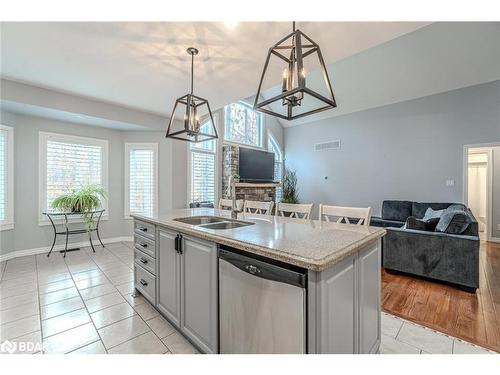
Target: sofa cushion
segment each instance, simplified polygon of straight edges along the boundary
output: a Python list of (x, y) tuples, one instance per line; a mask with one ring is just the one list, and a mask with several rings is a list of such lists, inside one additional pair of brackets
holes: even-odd
[(451, 234), (463, 234), (466, 230), (471, 222), (473, 221), (467, 210), (461, 207), (451, 207), (446, 209), (439, 221), (436, 227), (436, 231)]
[(440, 218), (432, 218), (428, 220), (424, 220), (418, 219), (412, 216), (410, 216), (406, 221), (404, 229), (409, 229), (427, 231), (434, 232), (437, 224), (439, 222)]
[(405, 222), (408, 217), (411, 216), (412, 206), (412, 202), (408, 201), (387, 200), (383, 202), (382, 211), (382, 219), (386, 220), (397, 221)]
[(436, 211), (438, 210), (442, 210), (447, 208), (451, 205), (455, 205), (455, 203), (439, 203), (417, 202), (413, 202), (412, 207), (412, 211), (410, 216), (413, 216), (420, 219), (423, 218), (428, 208), (431, 208)]

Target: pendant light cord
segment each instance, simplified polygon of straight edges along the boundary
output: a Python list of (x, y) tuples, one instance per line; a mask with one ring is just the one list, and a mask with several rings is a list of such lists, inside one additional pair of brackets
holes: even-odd
[(192, 59), (191, 64), (191, 92), (189, 93), (193, 94), (193, 82), (194, 70), (193, 66), (194, 68), (194, 54), (191, 54)]
[(295, 22), (294, 20), (293, 22), (293, 32), (295, 32), (296, 31)]

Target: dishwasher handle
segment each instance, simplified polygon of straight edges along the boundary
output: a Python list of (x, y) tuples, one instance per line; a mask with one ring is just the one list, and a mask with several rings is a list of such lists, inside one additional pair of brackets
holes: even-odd
[(287, 269), (274, 264), (269, 263), (240, 254), (219, 248), (219, 259), (222, 259), (241, 270), (256, 277), (288, 284), (302, 288), (306, 288), (306, 274), (292, 270)]

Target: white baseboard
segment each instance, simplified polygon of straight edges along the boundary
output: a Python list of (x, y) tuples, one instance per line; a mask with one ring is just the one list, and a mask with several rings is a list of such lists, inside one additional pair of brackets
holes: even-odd
[(500, 243), (500, 238), (496, 237), (491, 237), (491, 238), (487, 240), (490, 242)]
[[(46, 253), (50, 250), (50, 246), (28, 249), (13, 251), (6, 254), (0, 255), (0, 262), (19, 257), (39, 254)], [(106, 238), (101, 240), (106, 244), (121, 242), (128, 242), (133, 241), (133, 236), (124, 236), (122, 237)], [(81, 241), (83, 242), (68, 243), (68, 248), (82, 247), (86, 247), (90, 246), (89, 241)], [(64, 244), (60, 244), (54, 246), (53, 252), (57, 252), (64, 249)], [(98, 240), (94, 240), (93, 243), (98, 249), (101, 246)]]

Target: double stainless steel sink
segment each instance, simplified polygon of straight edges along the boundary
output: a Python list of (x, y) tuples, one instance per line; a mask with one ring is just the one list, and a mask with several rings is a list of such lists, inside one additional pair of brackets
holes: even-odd
[(194, 217), (177, 218), (173, 219), (176, 221), (208, 229), (217, 230), (222, 230), (231, 229), (248, 226), (254, 224), (253, 222), (249, 222), (229, 219), (221, 217), (213, 216), (192, 216)]

